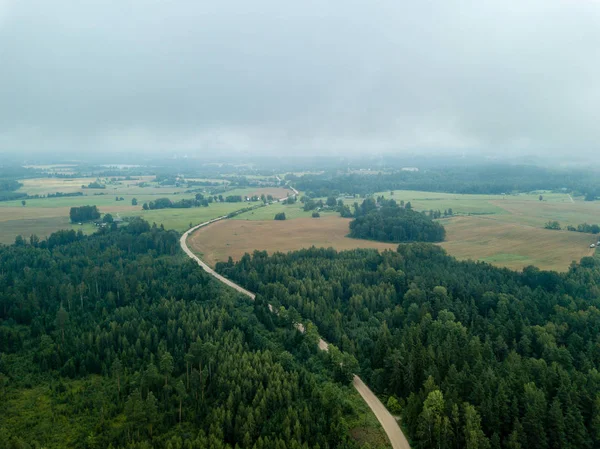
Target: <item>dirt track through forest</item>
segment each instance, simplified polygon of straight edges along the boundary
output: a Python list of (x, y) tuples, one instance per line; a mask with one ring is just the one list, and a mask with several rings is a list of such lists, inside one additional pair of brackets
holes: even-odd
[[(388, 437), (393, 449), (410, 449), (409, 443), (400, 428), (396, 420), (376, 396), (356, 374), (353, 380), (353, 385), (377, 418)], [(255, 294), (247, 290), (216, 272), (189, 249), (186, 242), (188, 236), (196, 230), (227, 218), (227, 216), (223, 216), (195, 226), (186, 231), (180, 238), (180, 246), (187, 255), (198, 263), (202, 269), (223, 283), (254, 300)], [(322, 338), (319, 342), (319, 348), (322, 350), (328, 350), (328, 345)], [(299, 322), (296, 327), (302, 332), (304, 331), (303, 325)], [(296, 193), (295, 189), (291, 189)], [(272, 312), (272, 307), (269, 306)]]

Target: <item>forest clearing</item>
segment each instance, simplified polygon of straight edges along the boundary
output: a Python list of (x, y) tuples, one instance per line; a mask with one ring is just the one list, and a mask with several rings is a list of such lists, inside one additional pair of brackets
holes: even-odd
[[(201, 253), (203, 258), (209, 265), (213, 266), (220, 261), (227, 261), (228, 257), (238, 260), (246, 253), (251, 253), (255, 250), (265, 250), (270, 253), (278, 251), (285, 252), (314, 246), (319, 247), (332, 247), (338, 250), (352, 249), (357, 248), (395, 249), (398, 245), (393, 243), (385, 243), (366, 240), (347, 238), (349, 220), (334, 216), (330, 216), (317, 219), (311, 218), (300, 218), (282, 221), (268, 220), (226, 220), (220, 223), (197, 230), (189, 239), (189, 245), (196, 254)], [(272, 215), (274, 208), (268, 208)]]

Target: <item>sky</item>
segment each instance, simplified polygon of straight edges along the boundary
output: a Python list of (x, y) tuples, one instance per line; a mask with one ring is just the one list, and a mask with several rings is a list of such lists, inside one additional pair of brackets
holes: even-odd
[(564, 157), (596, 155), (600, 140), (600, 0), (483, 0), (477, 1), (431, 0), (416, 1), (394, 0), (301, 0), (193, 0), (0, 0), (0, 154), (82, 154), (88, 152), (162, 154), (175, 152), (198, 156), (220, 154), (379, 154), (476, 153), (480, 155), (525, 154)]

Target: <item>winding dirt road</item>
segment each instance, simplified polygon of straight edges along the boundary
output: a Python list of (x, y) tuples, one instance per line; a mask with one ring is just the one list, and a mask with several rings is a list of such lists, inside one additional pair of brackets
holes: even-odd
[[(409, 443), (400, 428), (396, 420), (389, 412), (377, 397), (356, 374), (353, 379), (353, 385), (358, 392), (376, 416), (389, 439), (393, 449), (410, 449)], [(227, 218), (227, 216), (223, 216), (195, 226), (191, 228), (182, 235), (180, 239), (180, 246), (187, 255), (198, 263), (202, 269), (223, 283), (254, 300), (255, 294), (247, 290), (216, 272), (191, 251), (188, 247), (186, 241), (188, 236), (196, 230)], [(319, 342), (319, 349), (327, 351), (329, 346), (322, 338)], [(295, 326), (302, 332), (304, 332), (304, 327), (300, 322)], [(273, 312), (273, 307), (269, 305), (270, 310)], [(296, 195), (298, 193), (293, 189)]]

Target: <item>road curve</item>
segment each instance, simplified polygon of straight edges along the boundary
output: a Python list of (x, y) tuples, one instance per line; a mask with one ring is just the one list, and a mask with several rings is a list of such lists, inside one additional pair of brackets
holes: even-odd
[[(353, 379), (353, 385), (375, 415), (382, 426), (389, 439), (393, 449), (410, 449), (409, 443), (400, 428), (396, 420), (385, 407), (377, 397), (356, 374)], [(187, 237), (196, 230), (227, 218), (227, 216), (222, 216), (195, 226), (186, 231), (180, 238), (180, 246), (187, 255), (198, 263), (202, 269), (223, 283), (254, 300), (256, 295), (221, 275), (215, 271), (191, 251), (187, 245)], [(329, 346), (322, 338), (319, 342), (319, 349), (327, 351)], [(296, 327), (303, 333), (304, 327), (301, 323), (297, 323)], [(270, 310), (273, 312), (273, 308), (269, 305)]]

